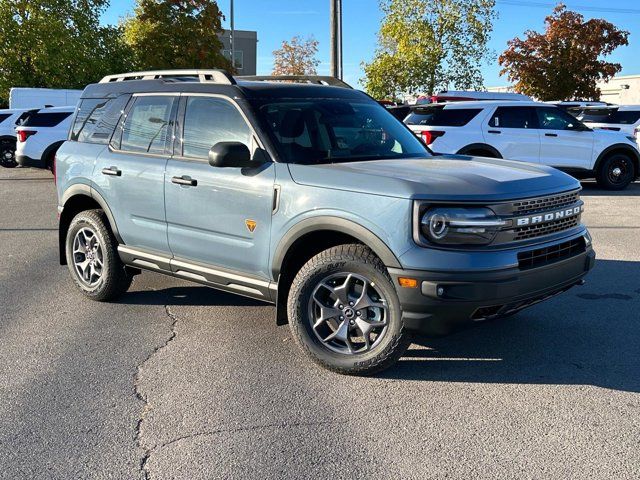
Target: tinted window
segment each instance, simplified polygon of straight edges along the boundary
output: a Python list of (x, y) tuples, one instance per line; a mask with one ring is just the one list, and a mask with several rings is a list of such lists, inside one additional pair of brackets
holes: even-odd
[(164, 153), (169, 136), (172, 109), (175, 103), (175, 96), (142, 96), (137, 98), (128, 113), (123, 125), (120, 144), (120, 149), (126, 151), (152, 153)]
[(489, 126), (497, 128), (519, 128), (523, 129), (532, 128), (537, 128), (537, 126), (534, 115), (533, 109), (529, 107), (498, 107), (489, 120)]
[(39, 110), (35, 109), (37, 110), (32, 110), (26, 111), (20, 114), (18, 118), (16, 119), (15, 124), (16, 126), (20, 126), (24, 124), (24, 123), (29, 117), (35, 113)]
[(559, 108), (548, 108), (537, 108), (538, 120), (541, 129), (560, 130), (569, 130), (574, 129), (581, 124), (579, 120), (560, 109)]
[(0, 123), (4, 122), (5, 120), (11, 116), (11, 114), (0, 114)]
[(261, 121), (269, 133), (279, 151), (280, 156), (285, 162), (311, 164), (387, 159), (426, 157), (430, 156), (428, 149), (400, 122), (383, 107), (374, 101), (357, 98), (349, 99), (310, 98), (306, 99), (258, 100), (253, 101)]
[(433, 107), (429, 108), (419, 108), (414, 110), (406, 117), (405, 122), (409, 125), (442, 126), (446, 126), (457, 127), (465, 125), (479, 113), (481, 109), (446, 108), (442, 107)]
[(230, 141), (240, 142), (250, 147), (252, 134), (249, 127), (236, 107), (226, 100), (212, 97), (188, 97), (186, 105), (183, 140), (183, 155), (188, 157), (207, 158), (209, 151), (217, 142)]
[(25, 119), (22, 124), (23, 126), (34, 127), (54, 127), (58, 125), (72, 114), (72, 112), (52, 112), (41, 111), (32, 114)]
[(624, 110), (626, 111), (614, 110), (610, 109), (607, 111), (594, 111), (596, 112), (585, 111), (580, 119), (583, 121), (588, 121), (592, 122), (612, 124), (632, 125), (640, 120), (640, 110), (632, 111)]
[(113, 99), (85, 99), (81, 103), (73, 125), (70, 139), (82, 142), (93, 143), (106, 144), (111, 136), (127, 102), (128, 96), (124, 95)]

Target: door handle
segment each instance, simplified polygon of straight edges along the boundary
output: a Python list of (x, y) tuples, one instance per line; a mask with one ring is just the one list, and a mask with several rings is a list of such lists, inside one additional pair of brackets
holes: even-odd
[(176, 176), (172, 177), (171, 182), (175, 184), (189, 186), (197, 186), (197, 180), (190, 177), (186, 175), (184, 175), (180, 177)]
[(119, 170), (116, 166), (110, 166), (112, 167), (102, 169), (102, 174), (106, 175), (115, 176), (121, 176), (123, 171)]
[(558, 135), (554, 133), (545, 133), (545, 136), (550, 137), (558, 137)]
[(488, 130), (488, 133), (493, 134), (501, 134), (501, 131), (495, 130)]

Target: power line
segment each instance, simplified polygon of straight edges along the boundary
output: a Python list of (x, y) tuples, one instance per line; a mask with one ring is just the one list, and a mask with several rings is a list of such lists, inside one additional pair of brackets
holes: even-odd
[[(600, 13), (609, 13), (632, 14), (640, 14), (640, 9), (622, 8), (613, 8), (597, 7), (581, 5), (567, 5), (567, 8), (577, 10)], [(521, 0), (496, 0), (496, 3), (507, 5), (525, 7), (534, 7), (553, 8), (558, 4), (552, 3)]]

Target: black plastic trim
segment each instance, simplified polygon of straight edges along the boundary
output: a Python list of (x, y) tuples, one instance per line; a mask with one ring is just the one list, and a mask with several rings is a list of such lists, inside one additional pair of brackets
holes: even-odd
[(470, 144), (464, 147), (457, 152), (458, 155), (474, 156), (467, 153), (463, 153), (473, 150), (486, 150), (492, 153), (497, 158), (501, 159), (503, 158), (499, 151), (495, 148), (488, 144), (482, 143), (473, 143), (475, 144)]

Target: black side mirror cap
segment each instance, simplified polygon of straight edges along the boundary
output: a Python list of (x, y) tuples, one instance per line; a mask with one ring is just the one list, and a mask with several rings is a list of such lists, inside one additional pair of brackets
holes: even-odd
[(209, 165), (216, 167), (232, 167), (239, 168), (254, 167), (258, 166), (260, 162), (254, 161), (251, 160), (251, 154), (248, 147), (244, 144), (240, 142), (219, 142), (210, 149), (208, 156)]

